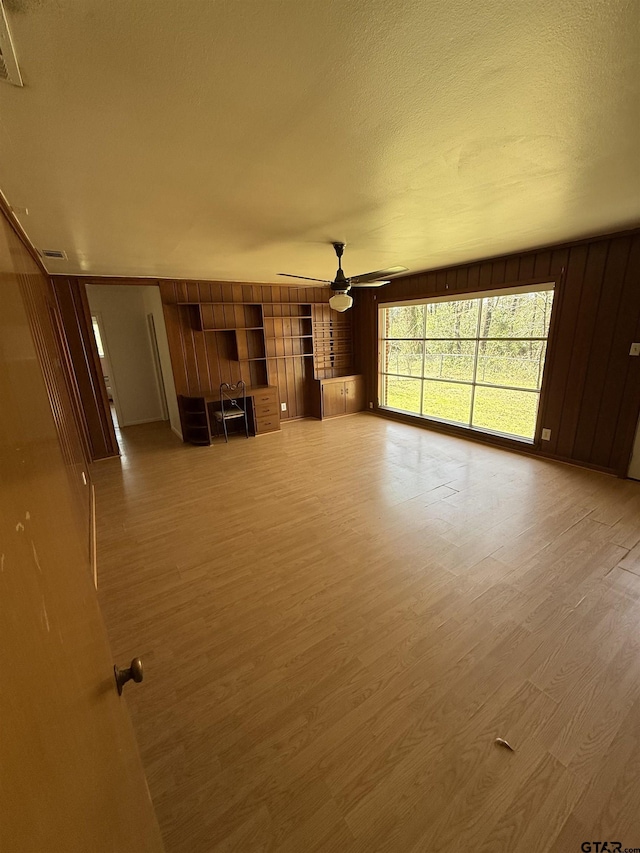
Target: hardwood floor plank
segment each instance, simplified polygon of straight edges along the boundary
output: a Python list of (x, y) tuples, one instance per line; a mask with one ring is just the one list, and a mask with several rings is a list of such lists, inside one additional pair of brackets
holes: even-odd
[(586, 837), (615, 839), (623, 842), (623, 848), (637, 846), (640, 835), (640, 813), (637, 807), (640, 790), (638, 770), (640, 759), (640, 701), (636, 700), (606, 753), (602, 758), (597, 772), (593, 774), (589, 783), (572, 814), (588, 832)]
[[(640, 536), (640, 484), (524, 456), (361, 414), (331, 421), (296, 421), (257, 441), (236, 438), (209, 448), (186, 447), (161, 423), (122, 429), (124, 456), (93, 466), (98, 502), (99, 593), (116, 661), (143, 656), (146, 681), (125, 691), (168, 853), (341, 851), (347, 853), (491, 850), (513, 853), (565, 853), (591, 837), (622, 837), (629, 847), (640, 843), (637, 815), (640, 706), (640, 574), (635, 573)], [(511, 742), (515, 753), (495, 745), (496, 736)]]

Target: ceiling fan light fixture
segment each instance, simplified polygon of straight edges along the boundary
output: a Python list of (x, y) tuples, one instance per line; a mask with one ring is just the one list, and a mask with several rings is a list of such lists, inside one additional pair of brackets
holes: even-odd
[(329, 300), (329, 304), (332, 309), (342, 313), (347, 310), (353, 305), (353, 298), (348, 294), (352, 287), (379, 287), (389, 284), (390, 280), (386, 276), (397, 273), (407, 271), (407, 267), (401, 266), (391, 267), (366, 273), (351, 277), (347, 277), (342, 268), (342, 260), (345, 246), (344, 242), (333, 242), (333, 247), (338, 260), (338, 268), (333, 281), (283, 273), (277, 274), (283, 276), (303, 279), (309, 281), (320, 282), (331, 287), (333, 294)]
[(343, 312), (349, 309), (353, 303), (353, 299), (347, 292), (338, 292), (333, 294), (329, 301), (329, 304), (332, 309), (339, 312)]

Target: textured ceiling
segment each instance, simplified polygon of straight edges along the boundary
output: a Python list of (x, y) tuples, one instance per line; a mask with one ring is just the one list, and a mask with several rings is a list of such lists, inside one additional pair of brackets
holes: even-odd
[(279, 270), (330, 278), (336, 267), (329, 240), (345, 240), (347, 274), (400, 263), (416, 271), (625, 227), (640, 222), (640, 80), (638, 58), (640, 3), (632, 0), (208, 0), (4, 0), (26, 88), (0, 84), (0, 187), (14, 207), (29, 208), (19, 218), (36, 247), (66, 250), (69, 261), (46, 261), (51, 272), (276, 281)]

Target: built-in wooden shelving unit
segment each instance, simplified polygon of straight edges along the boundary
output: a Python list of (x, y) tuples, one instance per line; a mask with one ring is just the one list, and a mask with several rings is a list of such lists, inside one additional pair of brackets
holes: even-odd
[[(267, 385), (267, 365), (262, 303), (219, 302), (177, 302), (180, 309), (188, 313), (190, 325), (194, 330), (217, 336), (217, 348), (228, 360), (241, 362), (240, 372), (247, 383), (253, 386)], [(246, 365), (246, 370), (242, 370), (242, 364)]]
[(269, 358), (282, 358), (313, 357), (312, 304), (280, 304), (263, 305), (267, 354)]
[(348, 312), (340, 313), (334, 311), (327, 305), (313, 305), (312, 318), (314, 379), (326, 379), (353, 373), (353, 358), (351, 317)]
[[(278, 413), (282, 419), (321, 415), (319, 381), (353, 374), (352, 328), (350, 315), (333, 312), (327, 303), (309, 302), (290, 302), (206, 301), (201, 299), (197, 301), (177, 301), (173, 303), (180, 313), (187, 383), (191, 397), (196, 398), (191, 389), (195, 386), (208, 394), (214, 393), (220, 381), (234, 381), (241, 377), (250, 387), (270, 386), (280, 388), (280, 399), (287, 407)], [(191, 434), (197, 438), (199, 430), (206, 437), (206, 412), (194, 407), (188, 394), (185, 398), (184, 417), (188, 419)], [(193, 352), (192, 369), (186, 354)]]
[(184, 440), (192, 444), (201, 445), (209, 445), (211, 442), (211, 430), (206, 401), (203, 397), (186, 398), (181, 397), (179, 401), (180, 405), (180, 410), (182, 430)]

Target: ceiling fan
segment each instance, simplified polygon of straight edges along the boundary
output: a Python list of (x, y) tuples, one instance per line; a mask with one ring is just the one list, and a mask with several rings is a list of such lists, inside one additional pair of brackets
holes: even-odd
[(341, 264), (345, 243), (341, 242), (333, 242), (333, 246), (338, 260), (338, 268), (334, 281), (282, 273), (277, 275), (313, 281), (322, 282), (323, 285), (329, 285), (333, 293), (329, 301), (330, 307), (337, 311), (343, 312), (350, 308), (354, 300), (349, 294), (351, 287), (376, 287), (386, 285), (391, 281), (386, 277), (408, 270), (403, 266), (396, 266), (350, 277), (346, 277)]

